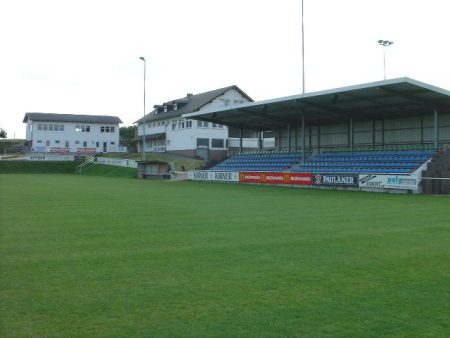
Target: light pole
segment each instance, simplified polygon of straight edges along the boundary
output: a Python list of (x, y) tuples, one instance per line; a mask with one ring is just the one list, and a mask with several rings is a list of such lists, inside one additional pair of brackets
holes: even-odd
[(304, 0), (302, 0), (301, 3), (302, 14), (301, 15), (301, 19), (302, 39), (302, 92), (304, 95), (305, 91), (305, 61), (304, 42)]
[(144, 108), (143, 127), (143, 136), (142, 155), (142, 159), (144, 162), (146, 158), (145, 151), (145, 139), (146, 135), (145, 131), (146, 115), (146, 61), (144, 57), (140, 57), (138, 58), (144, 62), (144, 95), (143, 100)]
[[(378, 44), (383, 47), (387, 47), (391, 46), (394, 42), (387, 40), (378, 40)], [(386, 71), (385, 52), (385, 48), (383, 48), (383, 62), (384, 76), (384, 80), (386, 80)]]

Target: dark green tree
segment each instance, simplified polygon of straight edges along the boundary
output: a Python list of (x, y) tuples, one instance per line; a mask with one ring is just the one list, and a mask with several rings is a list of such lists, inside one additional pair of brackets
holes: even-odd
[(0, 138), (7, 138), (7, 132), (2, 128), (0, 128)]
[(134, 126), (129, 126), (127, 127), (120, 127), (119, 131), (120, 139), (121, 143), (127, 146), (130, 152), (136, 152), (136, 145), (137, 141), (134, 140), (136, 127)]

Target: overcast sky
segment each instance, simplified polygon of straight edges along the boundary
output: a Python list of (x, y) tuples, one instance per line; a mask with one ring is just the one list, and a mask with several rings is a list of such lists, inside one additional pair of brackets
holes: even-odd
[[(126, 0), (122, 1), (78, 0), (1, 0), (0, 8), (0, 127), (6, 129), (9, 138), (25, 136), (24, 113), (30, 112), (111, 115), (119, 116), (127, 127), (143, 115), (143, 62), (138, 58), (143, 55), (147, 60), (147, 113), (156, 104), (182, 97), (189, 93), (198, 93), (236, 84), (256, 101), (302, 93), (301, 52), (301, 0)], [(394, 44), (386, 49), (386, 78), (408, 77), (450, 90), (450, 19), (450, 0), (304, 0), (306, 92), (315, 91), (383, 80), (383, 48), (376, 43), (380, 39), (392, 40)]]

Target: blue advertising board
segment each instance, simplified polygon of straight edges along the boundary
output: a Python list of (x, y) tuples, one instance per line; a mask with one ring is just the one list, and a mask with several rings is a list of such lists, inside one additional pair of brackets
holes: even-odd
[(358, 187), (359, 185), (359, 175), (355, 174), (336, 174), (316, 173), (312, 175), (312, 184), (319, 186), (337, 186)]

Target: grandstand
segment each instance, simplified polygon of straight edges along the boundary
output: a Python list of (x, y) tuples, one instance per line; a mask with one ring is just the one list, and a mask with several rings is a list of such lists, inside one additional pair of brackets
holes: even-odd
[[(226, 108), (218, 110), (186, 114), (185, 117), (218, 123), (242, 130), (252, 130), (257, 131), (261, 140), (268, 130), (275, 138), (274, 146), (264, 149), (261, 141), (257, 154), (245, 154), (241, 147), (238, 154), (230, 154), (228, 159), (212, 168), (213, 171), (307, 173), (313, 175), (327, 173), (361, 175), (367, 174), (384, 175), (414, 175), (420, 179), (423, 170), (428, 169), (426, 179), (450, 179), (450, 156), (448, 151), (442, 151), (450, 146), (450, 92), (409, 78), (400, 78), (371, 83), (250, 103), (234, 108)], [(439, 170), (429, 169), (437, 164)]]

